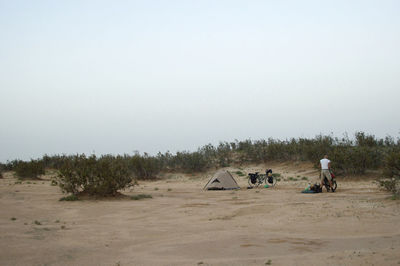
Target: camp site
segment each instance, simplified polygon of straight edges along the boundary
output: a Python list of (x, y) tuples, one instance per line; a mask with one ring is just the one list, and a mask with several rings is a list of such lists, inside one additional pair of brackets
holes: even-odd
[(341, 0), (329, 1), (307, 0), (115, 0), (111, 1), (85, 0), (0, 0), (0, 266), (263, 266), (267, 265), (306, 266), (400, 265), (400, 0)]
[[(13, 161), (4, 165), (0, 182), (1, 214), (1, 228), (0, 255), (2, 265), (270, 265), (394, 265), (400, 262), (400, 236), (398, 226), (400, 222), (400, 206), (396, 195), (385, 188), (385, 179), (380, 180), (381, 170), (371, 165), (364, 169), (358, 168), (357, 164), (344, 166), (338, 163), (340, 157), (332, 156), (337, 176), (337, 187), (334, 192), (324, 189), (319, 193), (302, 193), (309, 187), (319, 183), (320, 170), (315, 162), (290, 159), (259, 162), (257, 157), (251, 157), (258, 143), (245, 141), (230, 146), (239, 147), (251, 143), (248, 149), (236, 148), (222, 154), (231, 166), (221, 166), (217, 152), (212, 156), (206, 155), (205, 150), (210, 150), (210, 144), (198, 154), (191, 153), (154, 157), (137, 155), (121, 157), (69, 156), (45, 156), (40, 160), (24, 161)], [(112, 192), (109, 176), (124, 182), (123, 188), (114, 187), (116, 193)], [(133, 169), (134, 178), (123, 181), (121, 173), (129, 174), (129, 169)], [(284, 156), (284, 152), (293, 142), (287, 142), (278, 156)], [(168, 160), (163, 168), (153, 169), (163, 161)], [(386, 147), (377, 147), (372, 149), (385, 153)], [(354, 152), (354, 146), (348, 146), (349, 152)], [(132, 166), (124, 172), (124, 164)], [(209, 161), (200, 168), (198, 163)], [(359, 134), (359, 140), (364, 139), (365, 135)], [(355, 172), (346, 174), (342, 169)], [(317, 148), (320, 139), (314, 140)], [(336, 148), (344, 148), (332, 146), (332, 154)], [(324, 260), (315, 262), (316, 257)]]

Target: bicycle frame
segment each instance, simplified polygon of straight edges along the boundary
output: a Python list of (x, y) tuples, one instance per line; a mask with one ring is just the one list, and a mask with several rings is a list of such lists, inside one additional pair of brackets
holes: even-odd
[[(248, 182), (251, 187), (257, 187), (262, 184), (264, 183), (267, 184), (269, 183), (268, 180), (269, 177), (268, 174), (259, 174), (259, 172), (254, 172), (256, 173), (249, 173), (248, 176)], [(276, 183), (276, 179), (275, 177), (271, 177), (273, 178), (273, 182), (269, 184), (273, 187)], [(272, 175), (272, 170), (271, 173)]]

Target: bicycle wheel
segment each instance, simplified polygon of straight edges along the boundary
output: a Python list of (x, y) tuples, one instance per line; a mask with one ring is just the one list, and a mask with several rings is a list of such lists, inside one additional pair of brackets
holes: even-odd
[(248, 183), (250, 187), (255, 187), (257, 183), (257, 179), (255, 183), (252, 183), (251, 177), (249, 175), (248, 179)]
[(336, 188), (337, 190), (337, 185), (336, 180), (333, 180), (332, 183), (332, 189), (331, 187), (332, 192), (335, 192)]
[[(274, 186), (276, 185), (277, 181), (276, 177), (272, 176), (270, 177), (266, 176), (264, 180), (265, 184), (266, 184), (273, 187)], [(272, 183), (270, 182), (271, 180), (269, 179), (272, 179)]]

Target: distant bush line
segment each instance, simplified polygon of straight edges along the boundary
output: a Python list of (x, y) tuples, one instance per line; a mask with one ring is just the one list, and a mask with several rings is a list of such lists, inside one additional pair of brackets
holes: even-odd
[[(131, 155), (106, 155), (98, 157), (93, 155), (88, 157), (84, 155), (44, 155), (41, 159), (28, 162), (16, 160), (0, 165), (0, 169), (15, 171), (21, 177), (33, 177), (43, 173), (42, 168), (57, 169), (60, 173), (62, 189), (74, 192), (83, 188), (94, 193), (114, 193), (116, 189), (124, 188), (134, 179), (142, 180), (147, 179), (155, 179), (160, 172), (184, 172), (191, 173), (204, 171), (208, 169), (252, 163), (264, 163), (274, 161), (306, 161), (311, 162), (317, 167), (320, 159), (327, 153), (337, 174), (364, 174), (367, 170), (384, 169), (388, 167), (388, 156), (396, 157), (392, 153), (399, 154), (400, 148), (400, 140), (389, 136), (383, 139), (378, 139), (373, 135), (369, 135), (362, 132), (357, 132), (352, 140), (347, 136), (342, 138), (320, 135), (313, 138), (294, 138), (286, 140), (278, 140), (270, 138), (266, 140), (249, 140), (229, 142), (220, 142), (218, 146), (208, 144), (199, 148), (195, 152), (184, 151), (173, 154), (169, 152), (159, 153), (155, 156), (135, 154)], [(97, 182), (99, 186), (93, 186), (92, 182)], [(392, 160), (390, 165), (393, 169), (393, 164)], [(106, 190), (111, 186), (111, 191)]]
[[(309, 161), (317, 165), (324, 154), (328, 154), (334, 169), (341, 174), (364, 174), (366, 170), (378, 169), (385, 166), (385, 160), (386, 156), (400, 149), (400, 139), (395, 140), (389, 136), (384, 139), (378, 139), (372, 135), (368, 135), (362, 132), (357, 132), (353, 141), (348, 137), (341, 138), (319, 135), (311, 139), (303, 138), (291, 139), (282, 141), (270, 138), (266, 140), (249, 140), (229, 142), (220, 142), (218, 146), (208, 144), (193, 152), (184, 151), (173, 154), (169, 152), (159, 153), (155, 156), (135, 154), (131, 155), (106, 155), (99, 157), (94, 156), (96, 162), (103, 162), (106, 157), (111, 165), (118, 162), (128, 169), (127, 171), (138, 179), (154, 179), (160, 171), (181, 172), (191, 173), (204, 171), (211, 168), (215, 168), (252, 163), (259, 163), (275, 161)], [(42, 168), (60, 169), (75, 160), (78, 155), (44, 155), (41, 159), (28, 161), (14, 160), (5, 164), (0, 164), (0, 169), (17, 171), (17, 175), (28, 176), (32, 173), (32, 177), (43, 173)], [(31, 167), (31, 171), (25, 170)]]
[(45, 174), (45, 165), (43, 161), (44, 160), (38, 159), (40, 160), (21, 161), (23, 160), (15, 160), (5, 165), (0, 166), (0, 171), (11, 170), (15, 171), (16, 175), (21, 179), (36, 179), (40, 177), (38, 176)]

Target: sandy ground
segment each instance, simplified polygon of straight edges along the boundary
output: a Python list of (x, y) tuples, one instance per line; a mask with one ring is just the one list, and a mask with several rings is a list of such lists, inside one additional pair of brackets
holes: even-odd
[[(124, 199), (112, 200), (87, 200), (72, 202), (59, 202), (59, 198), (63, 196), (58, 187), (51, 185), (49, 180), (14, 183), (18, 180), (9, 173), (0, 182), (0, 265), (270, 265), (400, 265), (400, 201), (390, 200), (390, 195), (378, 189), (373, 179), (353, 181), (338, 178), (339, 187), (336, 193), (306, 194), (299, 193), (310, 182), (302, 179), (314, 180), (318, 174), (310, 165), (291, 165), (277, 164), (272, 166), (274, 172), (281, 173), (283, 179), (296, 178), (298, 181), (280, 181), (275, 188), (264, 188), (248, 190), (246, 177), (234, 175), (242, 189), (238, 191), (201, 191), (211, 173), (193, 176), (166, 174), (163, 181), (141, 182), (134, 189), (123, 191), (125, 195), (151, 194), (154, 198), (139, 200)], [(261, 165), (239, 169), (243, 172), (262, 170), (266, 167)], [(235, 173), (239, 168), (231, 168)]]

